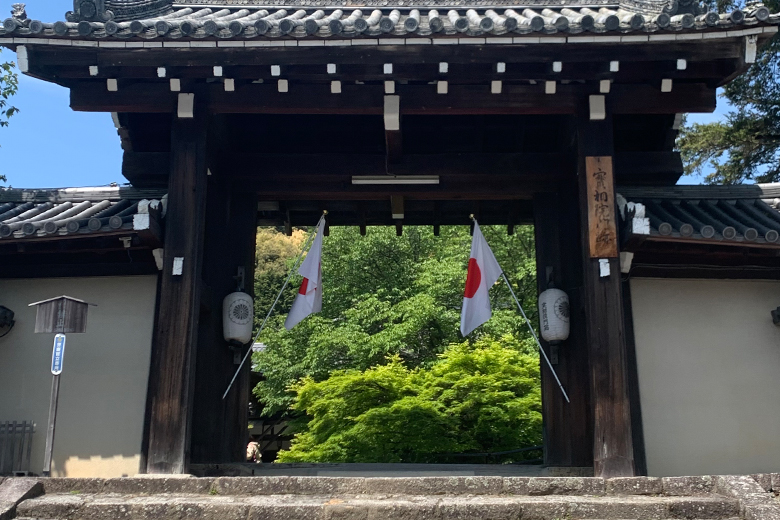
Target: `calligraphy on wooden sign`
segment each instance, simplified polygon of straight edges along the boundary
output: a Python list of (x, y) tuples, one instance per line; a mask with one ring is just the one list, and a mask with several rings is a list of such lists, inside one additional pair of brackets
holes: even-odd
[(618, 256), (617, 237), (617, 225), (616, 221), (613, 178), (612, 157), (608, 156), (598, 156), (594, 157), (586, 157), (586, 167), (588, 198), (589, 249), (591, 258), (612, 258)]

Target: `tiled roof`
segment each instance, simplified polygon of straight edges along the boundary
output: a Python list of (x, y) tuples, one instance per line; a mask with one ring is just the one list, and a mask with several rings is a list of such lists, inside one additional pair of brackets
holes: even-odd
[(621, 209), (626, 221), (626, 233), (628, 241), (644, 234), (649, 239), (665, 240), (702, 241), (726, 244), (780, 246), (780, 185), (754, 185), (750, 186), (679, 186), (663, 189), (621, 188)]
[(221, 39), (244, 40), (290, 37), (302, 39), (426, 36), (437, 38), (450, 36), (521, 35), (628, 33), (635, 34), (718, 31), (759, 24), (780, 24), (780, 15), (772, 14), (761, 4), (726, 14), (705, 11), (692, 2), (662, 2), (650, 0), (625, 0), (587, 7), (556, 5), (528, 8), (506, 5), (499, 7), (430, 7), (433, 1), (423, 2), (425, 6), (413, 8), (414, 2), (398, 2), (398, 8), (389, 7), (386, 0), (373, 0), (361, 7), (333, 7), (331, 0), (306, 0), (296, 7), (289, 7), (290, 1), (279, 1), (288, 7), (275, 6), (272, 1), (265, 7), (255, 5), (208, 7), (201, 5), (178, 6), (161, 15), (104, 21), (81, 21), (71, 13), (70, 20), (51, 23), (10, 18), (4, 22), (4, 35), (50, 38), (81, 38), (123, 40), (176, 40)]
[(119, 188), (98, 189), (44, 190), (0, 190), (0, 244), (4, 241), (47, 237), (96, 235), (123, 231), (144, 232), (158, 227), (158, 220), (164, 215), (166, 203), (164, 194), (159, 194), (157, 198), (143, 198), (144, 193), (134, 190), (125, 190), (124, 195)]

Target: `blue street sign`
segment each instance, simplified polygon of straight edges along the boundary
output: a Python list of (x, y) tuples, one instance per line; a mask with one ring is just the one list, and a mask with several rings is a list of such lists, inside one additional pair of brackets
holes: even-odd
[(60, 375), (62, 372), (64, 353), (66, 341), (66, 336), (63, 334), (57, 334), (54, 339), (51, 371), (53, 375)]

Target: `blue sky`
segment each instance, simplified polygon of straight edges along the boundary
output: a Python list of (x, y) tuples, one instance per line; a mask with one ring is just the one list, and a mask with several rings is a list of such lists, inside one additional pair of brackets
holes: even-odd
[[(0, 174), (5, 174), (11, 186), (29, 188), (106, 185), (112, 182), (122, 183), (127, 182), (121, 174), (122, 150), (110, 114), (75, 112), (69, 109), (69, 93), (67, 89), (22, 75), (19, 75), (19, 93), (11, 101), (21, 112), (12, 117), (9, 127), (0, 128)], [(73, 7), (72, 0), (27, 0), (27, 13), (30, 18), (51, 22), (64, 19), (64, 13)], [(707, 122), (719, 119), (727, 107), (725, 102), (719, 99), (718, 109), (715, 114), (691, 114), (688, 121)], [(6, 49), (0, 59), (16, 61), (15, 54)], [(689, 184), (702, 182), (700, 178), (684, 177), (681, 183)]]
[[(122, 150), (110, 114), (74, 112), (69, 107), (69, 91), (61, 87), (19, 74), (19, 93), (10, 102), (21, 111), (13, 116), (8, 127), (0, 128), (0, 173), (6, 175), (11, 186), (28, 188), (103, 185), (113, 182), (126, 182), (121, 174)], [(73, 0), (27, 0), (27, 13), (30, 18), (51, 22), (64, 19), (65, 12), (73, 7)], [(11, 50), (3, 50), (1, 59), (16, 61), (15, 54)]]

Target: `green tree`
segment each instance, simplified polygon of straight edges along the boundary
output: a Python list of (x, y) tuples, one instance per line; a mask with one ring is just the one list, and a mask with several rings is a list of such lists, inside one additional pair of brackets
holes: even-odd
[[(261, 338), (266, 347), (265, 352), (254, 354), (254, 365), (265, 377), (255, 389), (255, 394), (264, 405), (264, 413), (271, 414), (288, 409), (295, 398), (290, 386), (306, 376), (317, 382), (326, 379), (332, 371), (349, 369), (362, 370), (384, 363), (389, 356), (397, 356), (410, 368), (430, 365), (448, 344), (462, 341), (458, 328), (471, 238), (466, 227), (443, 227), (439, 238), (432, 235), (430, 228), (405, 228), (403, 237), (397, 237), (392, 228), (370, 228), (366, 237), (361, 237), (355, 228), (334, 228), (324, 242), (322, 264), (324, 285), (322, 313), (309, 317), (289, 332), (283, 328), (284, 314), (276, 315), (267, 326)], [(533, 233), (531, 227), (521, 227), (515, 236), (507, 236), (504, 228), (485, 227), (484, 232), (502, 266), (516, 283), (515, 289), (535, 324), (535, 270)], [(472, 342), (480, 338), (498, 338), (505, 335), (528, 340), (527, 330), (506, 287), (498, 284), (492, 291), (494, 318), (470, 336)], [(283, 301), (291, 303), (300, 281), (298, 277), (286, 292)], [(263, 296), (258, 293), (258, 299), (272, 300), (275, 294)], [(289, 303), (279, 308), (289, 310)]]
[[(0, 127), (6, 127), (9, 123), (9, 118), (18, 112), (17, 108), (9, 104), (10, 97), (16, 94), (18, 89), (18, 78), (15, 70), (15, 66), (14, 62), (9, 61), (0, 64)], [(8, 180), (5, 175), (0, 174), (0, 182), (4, 182)]]
[[(256, 237), (256, 248), (254, 282), (255, 304), (255, 314), (256, 326), (264, 319), (281, 288), (292, 264), (299, 253), (306, 236), (306, 231), (298, 229), (294, 230), (292, 236), (288, 236), (272, 228), (259, 228)], [(284, 294), (285, 298), (279, 302), (280, 308), (289, 308), (295, 293), (288, 292)]]
[[(487, 339), (450, 345), (429, 368), (408, 369), (399, 356), (392, 356), (387, 363), (364, 370), (338, 370), (322, 382), (308, 376), (295, 386), (296, 398), (293, 409), (306, 414), (306, 425), (295, 437), (290, 449), (279, 454), (279, 462), (444, 462), (452, 459), (452, 453), (505, 451), (541, 443), (542, 424), (540, 381), (537, 355), (525, 351), (523, 346), (510, 335), (499, 341)], [(516, 456), (507, 460), (523, 459)]]
[[(711, 169), (705, 180), (709, 183), (737, 184), (745, 181), (772, 182), (780, 180), (780, 75), (780, 54), (780, 39), (776, 34), (766, 46), (758, 51), (756, 62), (747, 72), (724, 87), (722, 95), (732, 107), (722, 121), (705, 124), (684, 125), (678, 138), (677, 145), (683, 157), (686, 174), (701, 174)], [(712, 0), (709, 7), (725, 12), (744, 5), (741, 0)], [(780, 7), (780, 0), (767, 0), (766, 5), (775, 13)]]

